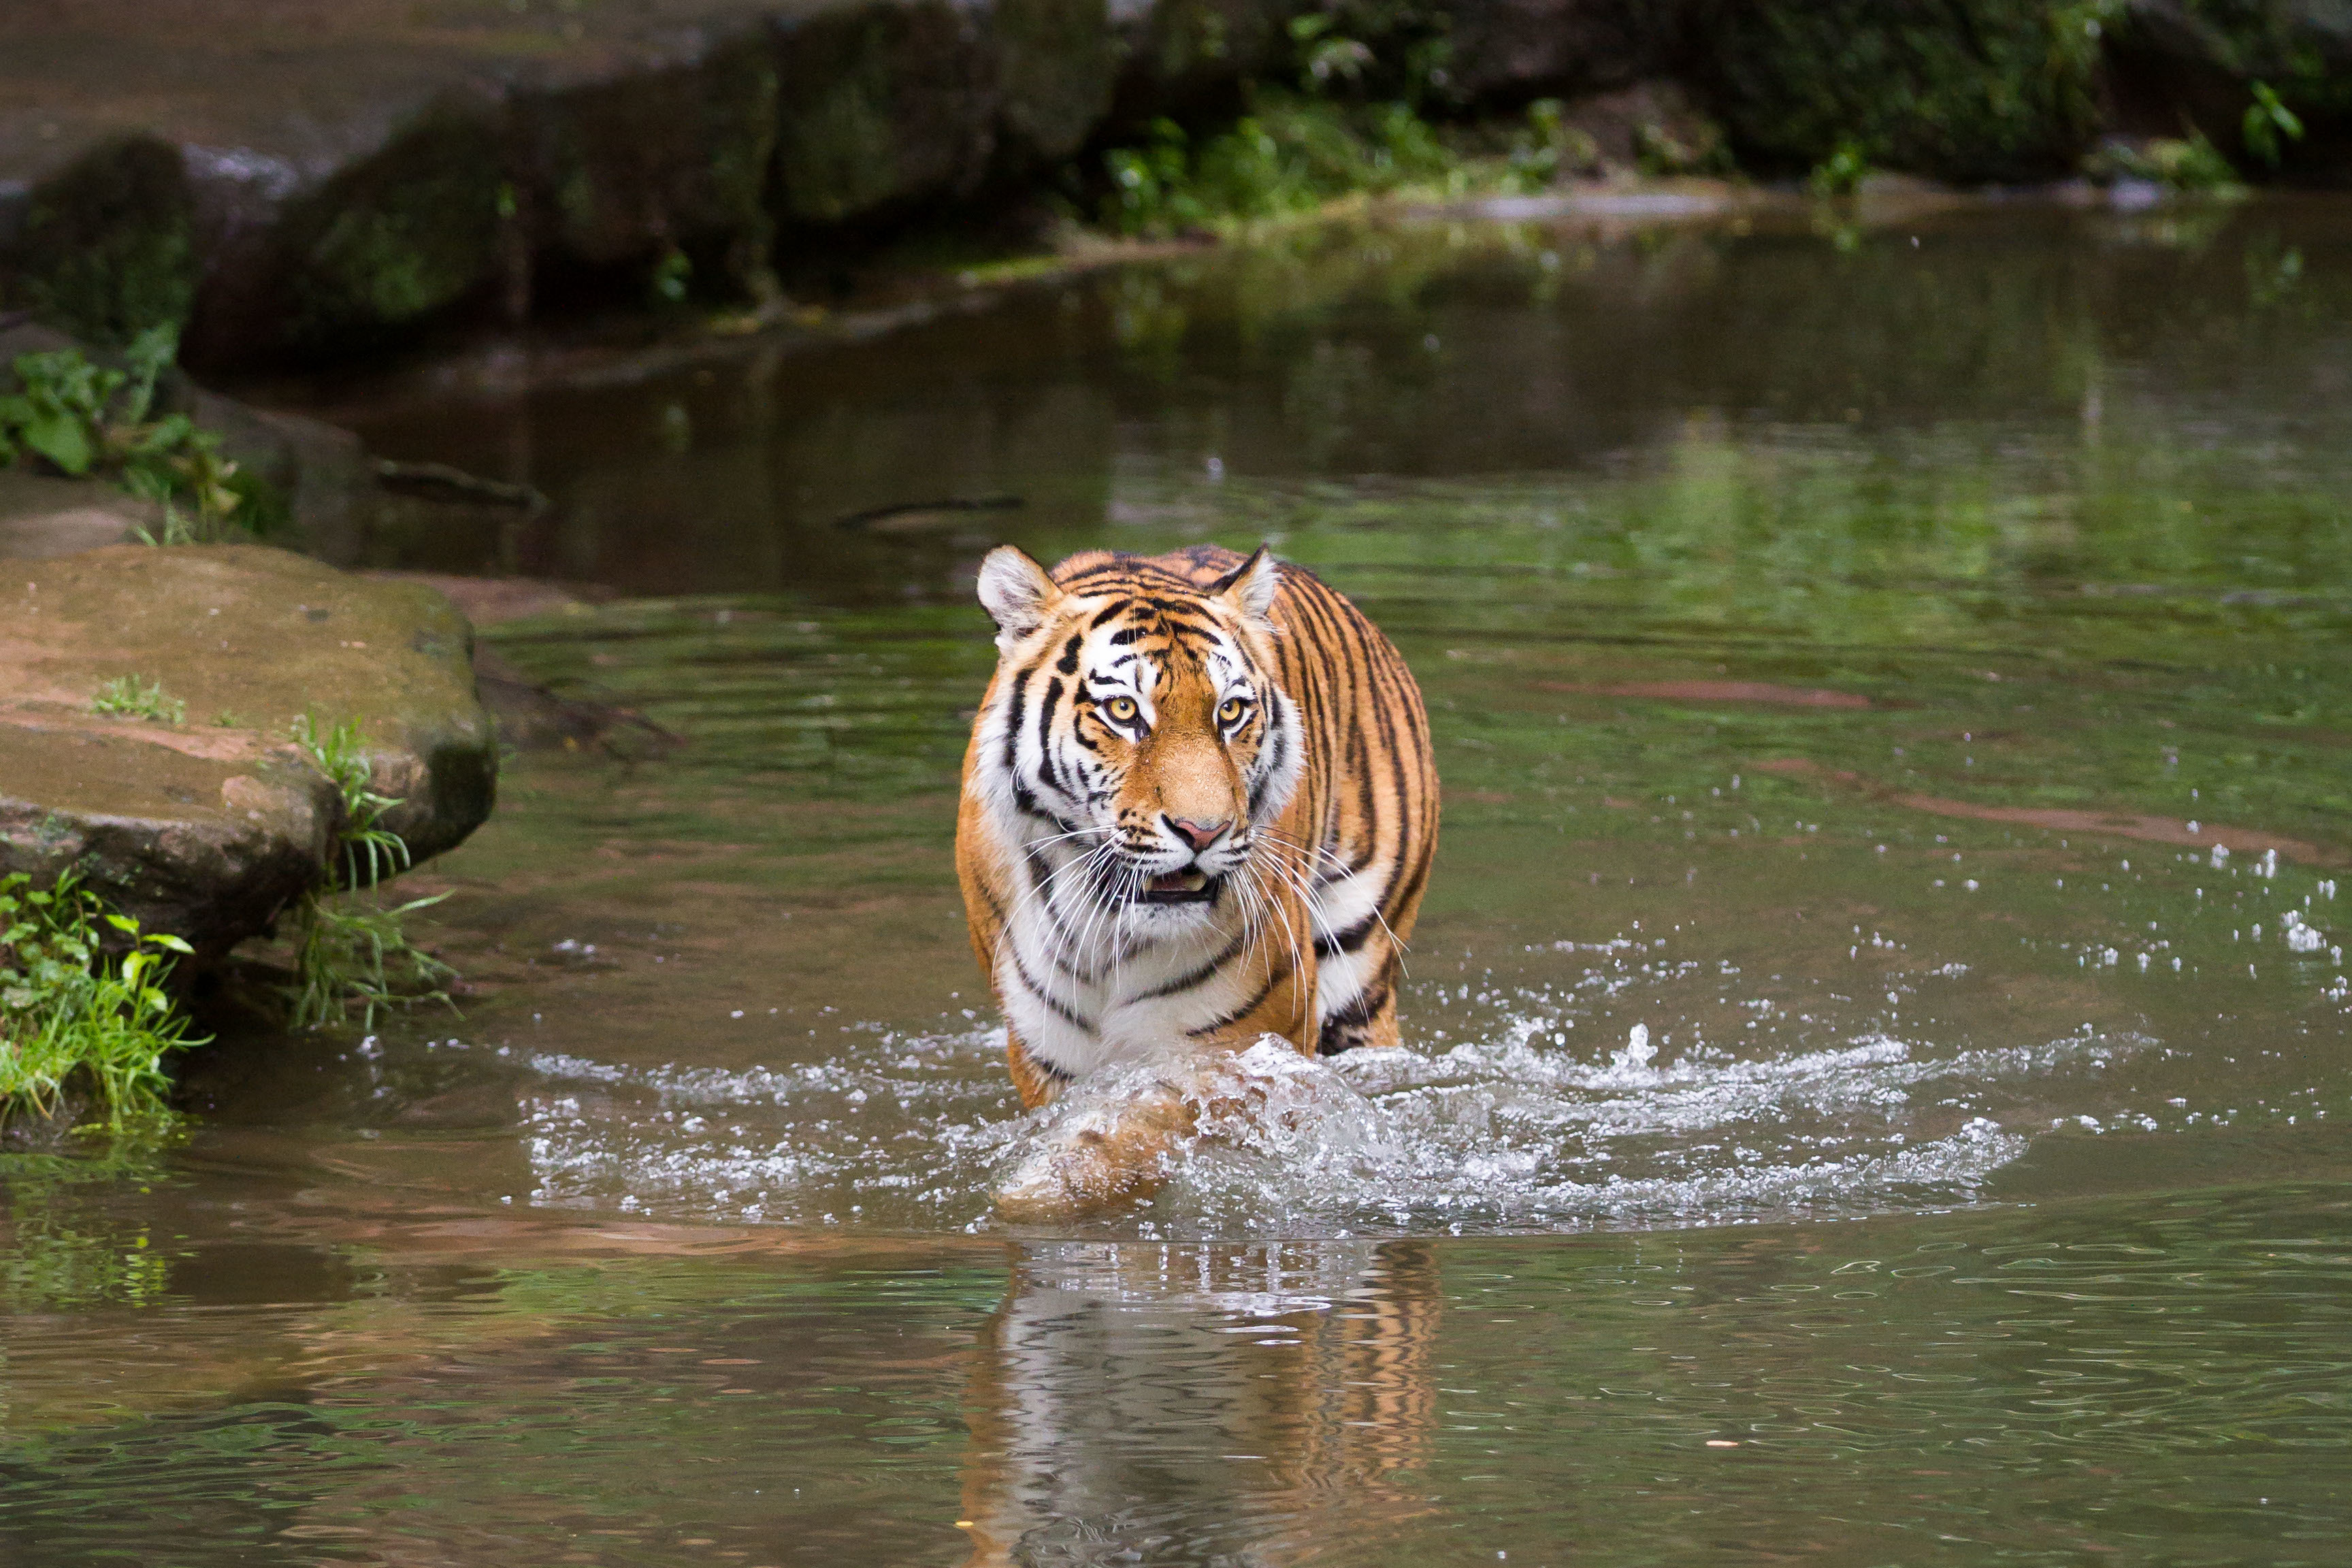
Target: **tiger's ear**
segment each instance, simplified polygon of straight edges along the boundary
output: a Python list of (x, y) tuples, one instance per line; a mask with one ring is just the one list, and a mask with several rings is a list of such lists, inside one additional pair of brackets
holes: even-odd
[(1043, 624), (1063, 594), (1042, 565), (1017, 546), (1001, 545), (989, 552), (980, 569), (977, 585), (978, 598), (999, 627), (998, 647), (1005, 653)]
[(1248, 559), (1213, 585), (1209, 591), (1210, 596), (1222, 598), (1240, 610), (1247, 620), (1265, 629), (1273, 629), (1272, 614), (1279, 586), (1279, 564), (1263, 543)]

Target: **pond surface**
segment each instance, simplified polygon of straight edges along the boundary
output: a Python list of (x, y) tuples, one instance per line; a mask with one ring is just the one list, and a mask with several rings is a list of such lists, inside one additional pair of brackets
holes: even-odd
[[(630, 706), (677, 736), (515, 757), (495, 822), (414, 881), (452, 894), (425, 931), (478, 991), (360, 1033), (220, 1043), (189, 1063), (190, 1133), (97, 1160), (13, 1157), (0, 1267), (0, 1548), (11, 1563), (2336, 1563), (2352, 1524), (2352, 205), (2314, 201), (2115, 215), (1974, 205), (1881, 227), (1442, 226), (1302, 232), (1256, 249), (1077, 278), (877, 341), (511, 402), (383, 413), (365, 433), (383, 450), (538, 484), (557, 506), (521, 527), (391, 526), (352, 547), (365, 563), (561, 577), (617, 596), (486, 633), (500, 656), (558, 689)], [(1057, 1232), (1007, 1229), (983, 1194), (1024, 1136), (950, 873), (954, 769), (993, 653), (970, 582), (987, 545), (1164, 547), (1271, 541), (1356, 599), (1406, 652), (1433, 709), (1446, 823), (1404, 994), (1405, 1051), (1337, 1058), (1303, 1080), (1297, 1132), (1192, 1151), (1171, 1189), (1137, 1211)]]

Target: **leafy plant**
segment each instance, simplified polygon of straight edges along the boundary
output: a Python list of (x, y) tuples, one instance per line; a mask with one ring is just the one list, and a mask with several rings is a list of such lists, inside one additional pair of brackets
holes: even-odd
[(1841, 142), (1828, 157), (1812, 169), (1808, 179), (1808, 189), (1818, 197), (1840, 197), (1853, 195), (1871, 172), (1867, 154), (1858, 143), (1849, 140)]
[[(176, 935), (142, 932), (136, 920), (110, 911), (69, 869), (47, 891), (34, 889), (25, 872), (0, 878), (0, 1111), (22, 1104), (50, 1114), (66, 1087), (79, 1076), (87, 1079), (114, 1127), (128, 1117), (162, 1110), (167, 1081), (161, 1068), (165, 1054), (203, 1041), (188, 1037), (188, 1021), (176, 1012), (164, 984), (176, 956), (193, 951)], [(119, 956), (101, 950), (100, 926), (112, 928), (129, 945)]]
[(2085, 163), (2086, 171), (2096, 180), (2137, 179), (2183, 192), (2229, 193), (2241, 188), (2237, 172), (2201, 133), (2184, 139), (2152, 139), (2137, 142), (2122, 138), (2107, 138)]
[(2280, 137), (2300, 142), (2305, 132), (2300, 118), (2282, 101), (2278, 93), (2266, 82), (2255, 81), (2250, 84), (2254, 101), (2245, 110), (2242, 123), (2242, 139), (2248, 150), (2274, 168), (2282, 162)]
[(186, 707), (185, 701), (167, 696), (161, 682), (133, 675), (118, 678), (100, 686), (91, 703), (91, 711), (102, 715), (131, 718), (170, 725), (179, 725), (185, 721)]
[(1337, 197), (1358, 192), (1380, 193), (1414, 183), (1453, 181), (1462, 165), (1409, 105), (1400, 102), (1353, 105), (1262, 93), (1253, 113), (1221, 133), (1195, 142), (1171, 120), (1156, 121), (1144, 145), (1110, 150), (1105, 160), (1112, 188), (1102, 213), (1107, 225), (1128, 234), (1159, 235), (1236, 226), (1307, 212)]
[(354, 1005), (363, 1008), (362, 1028), (373, 1028), (378, 1010), (434, 1000), (455, 1008), (446, 984), (457, 977), (454, 968), (413, 945), (401, 925), (406, 916), (446, 900), (445, 893), (386, 908), (353, 900), (334, 907), (313, 895), (299, 910), (296, 950), (296, 978), (287, 991), (291, 1026), (308, 1029), (345, 1019)]
[[(160, 326), (141, 334), (125, 353), (125, 370), (93, 364), (78, 348), (24, 354), (13, 362), (19, 390), (0, 397), (0, 464), (35, 459), (68, 477), (109, 477), (134, 494), (166, 505), (165, 538), (159, 541), (141, 532), (151, 542), (213, 541), (247, 531), (252, 486), (240, 479), (236, 463), (222, 456), (218, 435), (200, 429), (183, 413), (150, 419), (159, 376), (176, 356), (175, 330)], [(193, 508), (193, 520), (175, 519), (174, 502)]]
[(388, 908), (355, 900), (338, 905), (328, 902), (331, 883), (339, 879), (347, 889), (369, 891), (412, 862), (405, 841), (382, 823), (384, 815), (403, 803), (373, 788), (373, 771), (356, 720), (323, 730), (314, 716), (305, 712), (293, 724), (294, 742), (341, 795), (345, 820), (319, 883), (308, 892), (296, 910), (295, 979), (285, 990), (292, 1027), (311, 1028), (345, 1018), (353, 1005), (364, 1007), (364, 1026), (372, 1027), (379, 1008), (429, 1000), (455, 1006), (445, 987), (456, 971), (411, 944), (401, 926), (405, 916), (442, 901), (446, 893)]
[(693, 272), (692, 261), (685, 252), (673, 247), (663, 255), (651, 270), (648, 281), (649, 293), (656, 306), (678, 306), (686, 302), (689, 294)]

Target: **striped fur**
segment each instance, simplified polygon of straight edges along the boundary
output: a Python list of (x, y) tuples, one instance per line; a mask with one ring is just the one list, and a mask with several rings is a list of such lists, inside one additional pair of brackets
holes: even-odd
[(1204, 545), (1154, 558), (1087, 552), (1046, 571), (1012, 546), (991, 552), (980, 594), (999, 625), (1000, 664), (979, 712), (964, 770), (956, 854), (973, 945), (1008, 1022), (1010, 1067), (1024, 1102), (1035, 1106), (1094, 1068), (1172, 1045), (1235, 1049), (1274, 1033), (1305, 1051), (1395, 1044), (1399, 962), (1423, 896), (1437, 828), (1438, 795), (1424, 706), (1396, 649), (1345, 599), (1299, 567)]

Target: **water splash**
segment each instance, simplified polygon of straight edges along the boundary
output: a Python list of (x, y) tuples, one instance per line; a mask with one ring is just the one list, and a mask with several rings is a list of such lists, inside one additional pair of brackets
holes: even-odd
[[(1952, 1051), (1876, 1032), (1826, 1047), (1745, 1058), (1696, 1047), (1665, 1061), (1643, 1024), (1601, 1062), (1562, 1045), (1553, 1017), (1531, 1015), (1442, 1051), (1360, 1050), (1327, 1061), (1260, 1047), (1249, 1059), (1266, 1079), (1266, 1113), (1209, 1119), (1170, 1156), (1171, 1181), (1155, 1199), (1076, 1231), (1158, 1238), (1496, 1234), (1853, 1215), (1975, 1202), (1990, 1174), (2024, 1150), (2020, 1127), (2043, 1127), (2058, 1085), (2146, 1044), (2084, 1031), (2053, 1041)], [(931, 1034), (850, 1034), (828, 1060), (735, 1072), (701, 1068), (622, 1068), (553, 1053), (528, 1059), (541, 1082), (527, 1101), (535, 1202), (650, 1214), (928, 1231), (992, 1227), (986, 1194), (1043, 1135), (1074, 1119), (1115, 1113), (1124, 1083), (1116, 1073), (1079, 1085), (1047, 1110), (1022, 1113), (1003, 1081), (1001, 1030)]]

